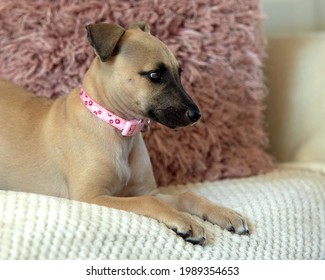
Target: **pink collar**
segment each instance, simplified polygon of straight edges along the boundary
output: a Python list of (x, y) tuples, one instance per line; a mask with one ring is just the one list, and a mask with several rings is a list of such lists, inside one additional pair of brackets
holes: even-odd
[(146, 122), (144, 119), (140, 120), (136, 120), (136, 119), (128, 121), (115, 115), (101, 106), (89, 97), (86, 93), (82, 87), (80, 90), (80, 97), (83, 102), (85, 106), (92, 114), (114, 127), (121, 131), (123, 136), (132, 136), (139, 132), (147, 129), (149, 125), (149, 121)]

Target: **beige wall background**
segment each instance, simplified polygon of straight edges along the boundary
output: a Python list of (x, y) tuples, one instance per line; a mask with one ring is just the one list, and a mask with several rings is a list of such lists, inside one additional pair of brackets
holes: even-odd
[(263, 9), (266, 14), (266, 19), (264, 25), (264, 29), (266, 33), (271, 35), (276, 34), (309, 32), (314, 31), (325, 30), (325, 0), (260, 0)]

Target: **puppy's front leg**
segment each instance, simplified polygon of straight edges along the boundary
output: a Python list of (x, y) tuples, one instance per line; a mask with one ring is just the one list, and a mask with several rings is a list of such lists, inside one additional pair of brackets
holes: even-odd
[(204, 229), (196, 223), (194, 219), (189, 215), (182, 213), (171, 207), (167, 204), (152, 196), (126, 197), (113, 197), (105, 195), (97, 196), (89, 200), (88, 202), (108, 207), (127, 211), (155, 219), (163, 223), (187, 241), (196, 244), (203, 244), (206, 240)]
[(197, 216), (214, 224), (218, 225), (222, 228), (227, 230), (241, 235), (244, 234), (249, 234), (249, 232), (246, 220), (238, 213), (230, 209), (216, 205), (207, 199), (196, 194), (192, 192), (186, 192), (176, 195), (172, 195), (158, 194), (156, 195), (160, 200), (165, 202), (179, 211), (183, 211)]

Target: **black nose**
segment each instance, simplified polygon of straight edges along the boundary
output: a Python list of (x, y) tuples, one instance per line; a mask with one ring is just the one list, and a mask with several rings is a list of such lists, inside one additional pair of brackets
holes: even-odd
[(190, 121), (194, 123), (195, 122), (196, 122), (200, 119), (201, 115), (201, 111), (200, 113), (199, 109), (191, 109), (187, 111), (186, 114), (186, 115)]

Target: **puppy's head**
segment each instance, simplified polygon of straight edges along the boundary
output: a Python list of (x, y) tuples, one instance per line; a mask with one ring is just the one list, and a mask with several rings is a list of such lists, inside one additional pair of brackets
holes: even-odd
[(189, 125), (198, 121), (201, 115), (199, 109), (184, 89), (181, 83), (181, 68), (174, 56), (167, 46), (158, 39), (150, 34), (150, 29), (148, 25), (143, 23), (134, 24), (125, 29), (117, 25), (111, 24), (101, 23), (86, 26), (88, 34), (88, 40), (90, 44), (94, 49), (101, 62), (100, 73), (98, 76), (105, 90), (105, 94), (110, 94), (121, 109), (128, 115), (139, 118), (150, 118), (168, 127), (173, 128)]

